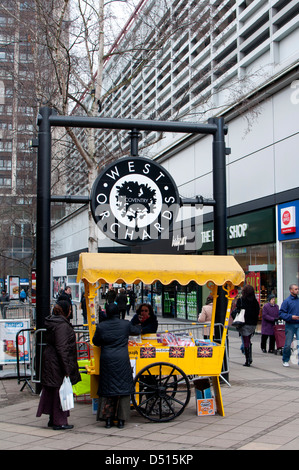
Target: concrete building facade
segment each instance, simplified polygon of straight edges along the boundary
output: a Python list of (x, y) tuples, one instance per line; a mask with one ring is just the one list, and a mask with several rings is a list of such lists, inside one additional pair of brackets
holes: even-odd
[[(142, 1), (138, 12), (114, 48), (120, 48), (139, 34), (139, 40), (158, 45), (154, 52), (145, 51), (139, 61), (127, 60), (125, 55), (117, 59), (110, 58), (106, 65), (104, 86), (106, 91), (127, 78), (126, 86), (120, 87), (102, 103), (101, 114), (107, 117), (127, 117), (145, 119), (177, 120), (206, 122), (209, 117), (223, 116), (228, 128), (225, 144), (232, 150), (226, 161), (228, 233), (228, 252), (234, 255), (246, 272), (247, 281), (254, 285), (261, 305), (266, 301), (268, 294), (274, 292), (279, 303), (288, 294), (288, 282), (298, 282), (299, 214), (295, 223), (295, 230), (280, 237), (280, 208), (293, 207), (297, 215), (299, 195), (297, 171), (299, 136), (298, 132), (299, 122), (299, 16), (295, 1), (240, 1), (218, 1), (196, 2), (186, 0), (164, 1)], [(200, 195), (206, 198), (213, 198), (212, 138), (208, 136), (169, 134), (160, 139), (156, 133), (145, 133), (139, 142), (150, 144), (142, 154), (162, 164), (175, 180), (181, 197), (191, 198)], [(79, 297), (80, 288), (75, 281), (76, 265), (80, 251), (86, 251), (88, 238), (87, 209), (83, 207), (54, 226), (52, 233), (53, 276), (73, 283), (75, 296)], [(195, 227), (197, 245), (191, 249), (198, 254), (213, 253), (213, 215), (211, 207), (203, 207), (201, 224)], [(99, 231), (99, 251), (123, 251), (129, 248), (111, 242)], [(120, 138), (110, 131), (103, 137), (104, 143), (117, 153)], [(170, 239), (169, 244), (161, 249), (171, 253), (187, 252), (188, 244), (173, 243)], [(154, 31), (143, 23), (150, 17), (158, 25)], [(157, 39), (171, 27), (173, 32), (160, 44)], [(138, 63), (141, 71), (135, 74)], [(189, 218), (187, 211), (182, 217)]]

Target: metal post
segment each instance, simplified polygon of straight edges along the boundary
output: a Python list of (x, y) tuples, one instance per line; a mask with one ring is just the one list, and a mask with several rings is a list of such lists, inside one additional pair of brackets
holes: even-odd
[[(215, 204), (214, 207), (214, 255), (227, 255), (227, 210), (226, 187), (226, 150), (224, 136), (224, 118), (212, 118), (209, 122), (217, 125), (217, 130), (214, 135), (213, 144), (213, 187)], [(227, 302), (223, 289), (219, 287), (217, 305), (215, 318), (215, 322), (224, 326), (226, 312)], [(226, 355), (224, 358), (223, 370), (228, 370), (228, 366), (226, 363)], [(226, 382), (228, 379), (228, 373), (224, 373), (223, 377)], [(228, 351), (228, 336), (227, 338), (227, 353)]]
[(131, 129), (133, 130), (129, 133), (131, 138), (131, 156), (138, 156), (138, 140), (141, 135), (141, 133), (136, 129)]
[[(36, 235), (36, 329), (43, 329), (46, 316), (50, 314), (50, 198), (51, 176), (51, 127), (49, 121), (49, 117), (52, 113), (50, 108), (45, 107), (40, 109), (38, 120), (39, 130), (38, 137), (39, 143), (38, 152), (37, 175), (37, 212)], [(40, 356), (38, 349), (42, 346), (37, 344), (37, 348), (36, 361)], [(40, 384), (38, 382), (36, 392), (39, 393)], [(39, 364), (36, 364), (36, 371), (39, 371)]]
[(215, 255), (227, 255), (227, 222), (226, 179), (226, 150), (224, 136), (224, 122), (223, 118), (214, 118), (208, 121), (217, 125), (217, 131), (214, 136), (213, 143), (213, 184), (215, 205), (214, 208), (214, 251)]

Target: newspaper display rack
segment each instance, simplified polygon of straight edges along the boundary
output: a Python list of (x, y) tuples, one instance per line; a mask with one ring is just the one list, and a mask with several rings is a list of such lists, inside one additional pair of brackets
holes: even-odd
[[(236, 288), (244, 283), (245, 274), (233, 256), (160, 255), (132, 254), (106, 254), (81, 253), (80, 257), (76, 282), (84, 281), (87, 309), (89, 333), (92, 341), (96, 326), (95, 298), (100, 285), (108, 283), (123, 283), (130, 284), (142, 282), (149, 284), (159, 281), (165, 285), (177, 280), (183, 286), (194, 280), (200, 286), (207, 285), (213, 297), (213, 311), (209, 339), (194, 338), (189, 335), (175, 334), (169, 330), (152, 335), (143, 335), (139, 338), (130, 338), (128, 348), (134, 374), (135, 392), (132, 401), (135, 408), (143, 416), (153, 421), (163, 422), (174, 419), (183, 412), (189, 401), (191, 393), (190, 377), (208, 377), (213, 388), (217, 412), (224, 417), (224, 411), (219, 378), (222, 370), (231, 305), (237, 293)], [(219, 286), (224, 289), (227, 300), (225, 318), (220, 341), (214, 342), (213, 337)], [(100, 373), (100, 348), (91, 344), (92, 358), (87, 370), (91, 380), (91, 397), (96, 398), (97, 386)]]

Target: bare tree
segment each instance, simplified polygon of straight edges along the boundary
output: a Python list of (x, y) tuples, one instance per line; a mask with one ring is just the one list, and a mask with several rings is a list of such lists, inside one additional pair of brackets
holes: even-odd
[[(187, 34), (200, 44), (197, 53), (208, 44), (211, 34), (217, 34), (218, 40), (225, 39), (223, 33), (232, 18), (225, 16), (223, 20), (212, 2), (204, 0), (200, 2), (189, 0), (180, 3), (179, 8), (173, 8), (171, 0), (150, 1), (146, 0), (139, 1), (103, 0), (33, 0), (27, 3), (27, 32), (34, 65), (34, 93), (36, 105), (46, 104), (62, 115), (74, 113), (92, 117), (99, 115), (99, 111), (105, 103), (105, 113), (109, 114), (109, 103), (117, 99), (119, 90), (131, 84), (138, 75), (153, 68), (161, 68), (166, 46), (172, 40), (177, 43)], [(192, 70), (183, 55), (171, 57), (171, 51), (169, 61), (175, 67), (177, 75), (188, 69), (190, 76), (189, 82), (176, 98), (178, 103), (168, 112), (163, 103), (143, 115), (143, 110), (132, 101), (125, 109), (125, 115), (116, 117), (138, 117), (154, 119), (200, 117), (204, 115), (207, 109), (217, 108), (217, 103), (213, 98), (210, 86), (214, 77), (225, 74), (225, 69), (220, 57), (218, 62), (209, 63), (206, 68), (198, 71)], [(53, 172), (53, 182), (66, 182), (69, 177), (72, 155), (76, 154), (84, 161), (88, 183), (85, 188), (89, 191), (102, 165), (126, 151), (126, 142), (120, 136), (118, 154), (102, 141), (100, 146), (99, 132), (94, 129), (77, 129), (67, 128), (65, 132), (60, 129), (55, 131), (55, 145), (53, 149), (53, 165), (58, 170)], [(115, 27), (118, 15), (114, 14), (113, 8), (119, 8), (124, 5), (135, 12), (122, 31)], [(89, 214), (89, 251), (97, 251), (97, 239), (91, 214)], [(190, 98), (190, 93), (197, 93), (199, 97), (196, 109), (181, 110)], [(163, 69), (157, 80), (157, 85), (162, 87), (167, 77), (167, 69)], [(11, 5), (20, 3), (11, 1), (9, 10), (16, 21), (20, 21), (20, 15)], [(234, 93), (237, 85), (231, 81), (228, 85)]]

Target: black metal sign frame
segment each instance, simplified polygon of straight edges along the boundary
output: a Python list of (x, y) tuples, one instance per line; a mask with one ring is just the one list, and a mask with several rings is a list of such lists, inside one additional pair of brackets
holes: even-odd
[[(87, 117), (65, 116), (59, 116), (50, 108), (44, 107), (39, 110), (38, 121), (38, 161), (37, 184), (37, 211), (36, 244), (36, 329), (44, 328), (44, 321), (50, 310), (50, 208), (51, 202), (57, 201), (86, 203), (90, 201), (89, 197), (81, 197), (73, 196), (59, 197), (51, 196), (51, 127), (60, 127), (98, 128), (107, 129), (127, 129), (135, 132), (140, 130), (200, 134), (213, 135), (212, 151), (213, 155), (213, 194), (214, 200), (211, 204), (214, 208), (214, 254), (219, 255), (227, 255), (227, 247), (226, 229), (227, 223), (226, 192), (226, 158), (227, 151), (224, 137), (227, 131), (223, 118), (211, 118), (207, 124), (170, 121), (159, 121)], [(223, 323), (223, 318), (217, 318), (217, 322)], [(203, 202), (198, 199), (194, 202)], [(189, 199), (188, 203), (193, 203)]]

